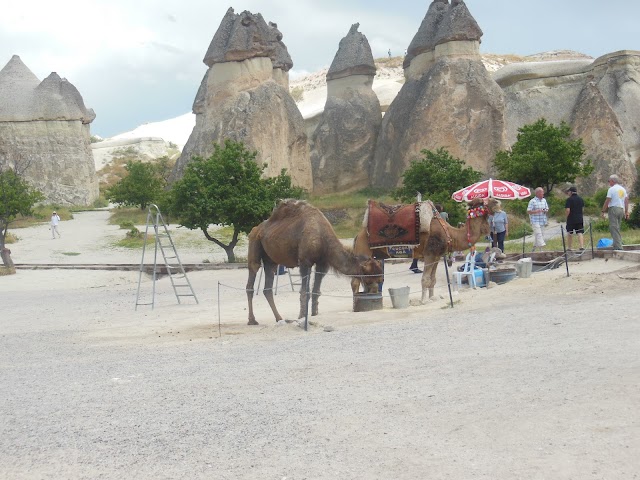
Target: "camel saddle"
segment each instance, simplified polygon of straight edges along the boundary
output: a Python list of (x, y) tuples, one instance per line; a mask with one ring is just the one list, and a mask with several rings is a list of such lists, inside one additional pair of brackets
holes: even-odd
[(419, 204), (415, 203), (406, 205), (388, 205), (372, 200), (368, 200), (368, 209), (367, 228), (369, 239), (369, 247), (374, 248), (405, 245), (415, 245), (419, 244), (419, 233), (420, 225)]

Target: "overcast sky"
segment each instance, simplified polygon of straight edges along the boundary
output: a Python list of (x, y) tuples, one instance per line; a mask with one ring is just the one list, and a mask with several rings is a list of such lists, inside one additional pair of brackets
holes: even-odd
[[(237, 14), (245, 10), (262, 14), (265, 20), (277, 23), (294, 63), (291, 77), (330, 65), (342, 38), (353, 23), (360, 23), (360, 31), (368, 37), (375, 58), (384, 56), (390, 48), (393, 55), (402, 55), (417, 31), (431, 1), (347, 0), (244, 0), (240, 1), (202, 0), (16, 0), (4, 4), (0, 18), (0, 69), (16, 53), (41, 81), (53, 71), (66, 78), (79, 89), (87, 106), (95, 110), (97, 117), (91, 125), (91, 133), (106, 137), (130, 130), (143, 123), (165, 120), (189, 112), (206, 67), (201, 61), (227, 9), (232, 6)], [(571, 49), (596, 57), (621, 49), (640, 50), (640, 0), (466, 0), (467, 5), (484, 32), (481, 47), (483, 53), (511, 53), (525, 55), (551, 50)]]

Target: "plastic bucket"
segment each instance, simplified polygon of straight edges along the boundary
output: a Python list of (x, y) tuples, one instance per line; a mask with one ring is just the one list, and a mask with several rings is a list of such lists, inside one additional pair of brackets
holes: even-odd
[(392, 305), (394, 309), (401, 309), (409, 307), (409, 299), (410, 289), (409, 285), (404, 287), (396, 288), (390, 288), (388, 289), (391, 299)]
[(531, 258), (525, 258), (517, 261), (516, 266), (517, 276), (521, 278), (528, 278), (531, 276), (533, 264)]

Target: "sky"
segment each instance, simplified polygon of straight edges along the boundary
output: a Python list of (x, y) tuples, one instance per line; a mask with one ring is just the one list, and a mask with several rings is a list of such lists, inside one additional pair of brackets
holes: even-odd
[[(232, 6), (237, 14), (245, 10), (262, 14), (266, 21), (276, 22), (294, 63), (290, 78), (330, 66), (341, 40), (354, 22), (360, 24), (360, 32), (366, 34), (375, 58), (386, 56), (389, 48), (394, 56), (402, 56), (417, 31), (431, 1), (344, 0), (134, 0), (18, 0), (4, 4), (0, 18), (0, 69), (16, 53), (41, 81), (54, 71), (77, 87), (87, 106), (94, 109), (97, 117), (91, 125), (91, 134), (107, 137), (131, 130), (141, 124), (165, 120), (190, 112), (195, 95), (207, 68), (202, 59), (227, 9)], [(640, 0), (467, 0), (466, 4), (483, 31), (481, 53), (528, 55), (551, 50), (569, 49), (596, 57), (619, 50), (640, 50)]]

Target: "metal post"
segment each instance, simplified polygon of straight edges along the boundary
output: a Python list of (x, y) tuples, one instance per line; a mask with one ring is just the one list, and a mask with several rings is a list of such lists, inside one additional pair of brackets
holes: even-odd
[(453, 300), (452, 295), (450, 278), (449, 274), (447, 261), (446, 258), (446, 253), (443, 257), (444, 263), (445, 272), (447, 277), (448, 288), (450, 300), (451, 308), (453, 308)]
[(217, 297), (218, 309), (218, 324), (219, 334), (219, 338), (221, 338), (221, 316), (220, 297), (220, 282), (218, 282), (218, 287), (217, 291), (218, 299)]
[(522, 248), (522, 252), (523, 258), (525, 254), (525, 250), (526, 232), (526, 224), (524, 224), (523, 227), (523, 239)]
[(594, 247), (593, 230), (592, 225), (592, 221), (590, 220), (589, 224), (590, 238), (591, 247), (592, 255), (592, 261), (595, 257)]
[(562, 241), (564, 254), (567, 276), (568, 278), (570, 275), (568, 265), (568, 255), (565, 242), (565, 237), (564, 233), (565, 231), (563, 226), (561, 225), (560, 227), (561, 231)]
[(311, 268), (309, 271), (307, 284), (306, 289), (306, 297), (307, 301), (305, 303), (305, 323), (304, 330), (308, 332), (308, 319), (309, 301), (311, 300), (310, 295), (310, 290), (311, 272)]

